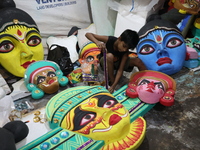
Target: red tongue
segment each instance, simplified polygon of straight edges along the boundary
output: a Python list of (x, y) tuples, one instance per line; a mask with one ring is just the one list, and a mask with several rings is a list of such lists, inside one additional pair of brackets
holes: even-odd
[(110, 125), (114, 125), (119, 122), (122, 118), (116, 114), (115, 114), (111, 116), (109, 122)]

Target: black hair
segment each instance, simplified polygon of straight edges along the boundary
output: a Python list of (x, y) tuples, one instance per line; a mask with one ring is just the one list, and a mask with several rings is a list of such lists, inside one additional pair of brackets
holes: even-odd
[[(16, 6), (13, 0), (0, 0), (0, 32), (1, 32), (7, 28), (9, 26), (17, 25), (16, 24), (25, 26), (34, 28), (39, 31), (39, 30), (36, 23), (30, 15), (24, 11), (20, 9), (16, 8)], [(13, 21), (16, 20), (16, 22)]]
[(179, 32), (181, 36), (182, 35), (180, 31), (176, 25), (176, 24), (173, 23), (167, 20), (162, 19), (159, 15), (154, 14), (152, 15), (151, 15), (147, 18), (146, 23), (138, 32), (139, 38), (143, 38), (144, 37), (149, 33), (155, 30), (159, 30), (157, 29), (161, 30), (176, 31), (178, 34)]
[(121, 41), (123, 41), (128, 45), (129, 49), (134, 49), (137, 45), (139, 41), (139, 37), (137, 32), (129, 29), (127, 29), (119, 36), (121, 37)]

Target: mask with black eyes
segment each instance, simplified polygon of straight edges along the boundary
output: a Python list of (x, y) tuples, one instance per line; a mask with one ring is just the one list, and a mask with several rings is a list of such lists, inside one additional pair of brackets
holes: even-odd
[(74, 132), (95, 140), (103, 140), (105, 143), (104, 148), (107, 149), (113, 147), (117, 149), (129, 149), (137, 145), (139, 139), (144, 135), (145, 129), (143, 120), (139, 120), (131, 122), (129, 111), (120, 103), (116, 99), (108, 90), (101, 86), (76, 86), (78, 87), (69, 88), (59, 93), (52, 98), (50, 100), (46, 106), (46, 115), (49, 122), (50, 128), (54, 129), (59, 126), (63, 128)]
[(28, 90), (32, 92), (32, 96), (37, 99), (34, 95), (34, 93), (38, 93), (36, 94), (41, 98), (39, 95), (39, 93), (43, 93), (52, 94), (58, 91), (60, 86), (65, 86), (68, 82), (68, 81), (67, 77), (63, 76), (63, 74), (59, 67), (55, 62), (51, 61), (38, 61), (31, 64), (30, 65), (27, 69), (24, 77), (26, 85), (28, 89)]
[(136, 97), (140, 98), (140, 100), (146, 103), (152, 104), (157, 103), (159, 102), (165, 106), (170, 106), (174, 104), (174, 96), (176, 88), (176, 85), (175, 80), (166, 74), (157, 71), (145, 70), (146, 71), (141, 71), (136, 73), (132, 75), (130, 79), (130, 84), (129, 82), (128, 87), (126, 90), (126, 95), (132, 98), (136, 98)]
[(162, 72), (166, 74), (171, 75), (176, 73), (180, 71), (183, 67), (186, 56), (186, 45), (184, 41), (184, 38), (177, 27), (172, 23), (168, 21), (159, 19), (154, 20), (150, 21), (142, 27), (138, 33), (140, 39), (138, 44), (136, 48), (137, 50), (138, 57), (143, 61), (148, 70), (152, 70)]
[(96, 81), (97, 81), (98, 68), (97, 68), (99, 63), (99, 59), (98, 58), (100, 54), (100, 50), (96, 45), (95, 43), (89, 42), (91, 43), (87, 43), (80, 51), (79, 58), (80, 65), (81, 63), (82, 75), (83, 81), (91, 82)]
[[(65, 128), (72, 131), (77, 132), (96, 140), (106, 140), (103, 138), (107, 137), (108, 139), (112, 139), (114, 134), (116, 139), (123, 135), (126, 135), (130, 126), (130, 117), (128, 112), (122, 104), (118, 103), (118, 101), (110, 94), (106, 93), (102, 93), (93, 96), (88, 99), (84, 101), (79, 105), (78, 105), (69, 112), (67, 114), (62, 124), (64, 128)], [(104, 133), (104, 136), (102, 137), (102, 133)]]

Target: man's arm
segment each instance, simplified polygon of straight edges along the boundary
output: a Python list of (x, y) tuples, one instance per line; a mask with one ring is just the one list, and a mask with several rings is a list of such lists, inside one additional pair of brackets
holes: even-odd
[(105, 45), (105, 44), (108, 40), (108, 36), (104, 36), (91, 33), (86, 33), (85, 36), (91, 41), (97, 45), (99, 49), (100, 48), (102, 50), (106, 48)]
[(110, 93), (113, 93), (115, 89), (115, 88), (123, 74), (125, 64), (128, 58), (128, 53), (127, 53), (123, 55), (120, 65), (115, 78), (114, 82), (109, 89), (108, 89)]

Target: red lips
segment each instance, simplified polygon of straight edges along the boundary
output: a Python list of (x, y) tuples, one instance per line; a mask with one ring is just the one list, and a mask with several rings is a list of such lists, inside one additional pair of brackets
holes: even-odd
[(110, 117), (109, 122), (109, 124), (112, 125), (114, 125), (119, 122), (122, 118), (116, 114), (114, 114)]
[(51, 84), (55, 81), (52, 79), (48, 81), (48, 84)]
[(33, 60), (31, 61), (25, 62), (25, 63), (20, 66), (22, 66), (26, 69), (31, 63), (35, 62), (35, 60)]
[(166, 57), (162, 58), (160, 58), (156, 63), (160, 66), (167, 63), (171, 64), (172, 62), (172, 60), (170, 58)]

